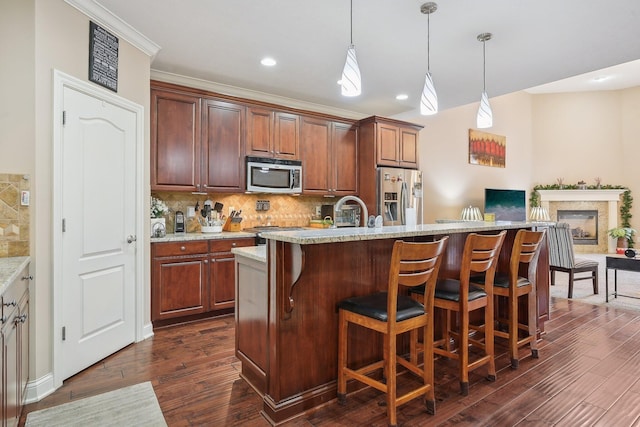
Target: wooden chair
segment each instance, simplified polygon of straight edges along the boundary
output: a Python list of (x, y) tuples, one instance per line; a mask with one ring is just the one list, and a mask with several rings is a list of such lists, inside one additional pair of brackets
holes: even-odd
[[(516, 234), (513, 245), (510, 261), (509, 273), (495, 273), (493, 291), (496, 303), (494, 307), (496, 323), (494, 330), (494, 336), (507, 339), (512, 369), (517, 369), (519, 365), (518, 349), (529, 343), (533, 358), (538, 358), (538, 353), (536, 340), (537, 326), (537, 297), (535, 276), (539, 254), (545, 234), (545, 230), (539, 231), (519, 230)], [(528, 315), (526, 324), (521, 324), (519, 318), (519, 300), (521, 296), (527, 296), (527, 307)], [(505, 316), (500, 316), (498, 303), (501, 298), (507, 299)], [(472, 277), (471, 281), (484, 285), (484, 276), (480, 277)], [(521, 268), (527, 268), (526, 278), (520, 275)], [(507, 325), (507, 331), (501, 330), (500, 325)]]
[[(346, 400), (347, 379), (352, 378), (386, 393), (388, 420), (389, 425), (395, 426), (397, 422), (396, 410), (398, 406), (420, 396), (424, 396), (427, 410), (430, 414), (435, 414), (435, 398), (433, 380), (433, 357), (431, 345), (433, 338), (433, 305), (435, 284), (448, 236), (436, 242), (418, 243), (395, 241), (392, 252), (387, 292), (380, 292), (375, 294), (349, 298), (339, 302), (338, 385), (337, 390), (339, 402), (343, 404)], [(383, 359), (358, 369), (352, 369), (347, 366), (348, 354), (348, 329), (350, 323), (374, 330), (384, 335)], [(412, 339), (417, 339), (418, 330), (423, 330), (423, 339), (426, 344), (425, 349), (425, 362), (422, 368), (397, 355), (397, 336), (410, 331)], [(396, 384), (397, 364), (401, 365), (421, 378), (420, 386), (398, 397)], [(401, 287), (414, 287), (424, 285), (424, 306), (401, 292)], [(382, 369), (383, 380), (378, 380), (368, 375)]]
[[(465, 242), (460, 269), (459, 279), (444, 278), (437, 281), (433, 307), (445, 310), (441, 326), (441, 338), (433, 342), (433, 353), (458, 360), (461, 391), (462, 395), (468, 395), (469, 387), (469, 372), (483, 365), (488, 364), (488, 379), (493, 382), (496, 377), (494, 354), (493, 303), (493, 282), (501, 248), (505, 238), (506, 230), (496, 235), (469, 234)], [(484, 323), (480, 325), (470, 325), (470, 312), (484, 308)], [(484, 286), (470, 282), (471, 275), (484, 272), (485, 283), (491, 286)], [(469, 351), (470, 345), (482, 351), (482, 355), (470, 362)], [(470, 328), (484, 337), (470, 337)], [(457, 314), (457, 322), (452, 321), (453, 313)], [(456, 344), (452, 349), (451, 345), (452, 339)], [(424, 361), (429, 357), (425, 354)]]
[[(565, 223), (559, 223), (554, 226), (549, 226), (548, 231), (549, 256), (550, 264), (550, 278), (551, 285), (555, 285), (555, 275), (556, 271), (565, 272), (569, 274), (568, 283), (568, 298), (572, 298), (574, 281), (585, 280), (593, 280), (593, 293), (598, 295), (598, 271), (599, 263), (588, 259), (574, 257), (573, 240), (569, 224)], [(580, 273), (590, 273), (590, 276), (575, 277)]]

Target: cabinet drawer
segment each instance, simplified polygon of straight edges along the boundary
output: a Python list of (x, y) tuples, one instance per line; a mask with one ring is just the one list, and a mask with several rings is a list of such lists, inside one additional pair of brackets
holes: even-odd
[(196, 242), (181, 242), (159, 243), (153, 243), (153, 256), (156, 257), (175, 256), (201, 254), (206, 254), (208, 250), (208, 241), (198, 241)]
[(240, 247), (253, 246), (255, 245), (255, 239), (251, 238), (245, 239), (235, 239), (233, 240), (229, 239), (217, 240), (213, 240), (209, 241), (209, 252), (211, 253), (230, 252), (232, 248)]
[(23, 280), (23, 277), (28, 277), (29, 273), (28, 266), (22, 270), (15, 280), (9, 285), (2, 296), (2, 316), (8, 317), (9, 313), (15, 309), (23, 296), (28, 289), (29, 284), (29, 280)]

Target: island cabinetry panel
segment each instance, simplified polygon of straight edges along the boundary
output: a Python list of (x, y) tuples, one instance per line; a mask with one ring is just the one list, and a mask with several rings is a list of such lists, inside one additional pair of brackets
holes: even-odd
[(358, 127), (352, 124), (303, 116), (301, 128), (301, 159), (303, 163), (303, 193), (311, 195), (353, 195), (358, 193)]
[(298, 115), (274, 110), (262, 107), (248, 107), (247, 112), (246, 141), (246, 155), (262, 157), (270, 157), (299, 160), (300, 119)]
[(2, 325), (0, 331), (0, 340), (2, 344), (2, 352), (0, 356), (2, 368), (2, 390), (0, 410), (3, 425), (12, 427), (18, 425), (26, 394), (26, 385), (28, 381), (29, 363), (29, 293), (28, 289), (30, 279), (28, 265), (19, 274), (16, 279), (8, 286), (0, 299), (2, 303), (1, 311)]
[(161, 191), (201, 191), (201, 100), (198, 96), (177, 92), (151, 89), (151, 189)]
[(235, 304), (235, 275), (234, 256), (231, 252), (232, 248), (238, 247), (255, 246), (255, 239), (251, 238), (246, 239), (209, 241), (209, 310), (214, 311), (222, 309), (233, 309)]
[(244, 138), (245, 106), (213, 99), (204, 99), (203, 107), (204, 111), (203, 142), (203, 148), (201, 161), (203, 174), (203, 186), (202, 191), (231, 192), (235, 193), (244, 191)]
[(152, 312), (152, 321), (161, 320), (203, 313), (207, 310), (207, 294), (206, 290), (208, 258), (208, 244), (205, 240), (197, 242), (180, 242), (152, 243), (152, 290), (151, 294)]
[(236, 356), (242, 363), (241, 375), (261, 394), (266, 393), (267, 346), (268, 287), (267, 282), (267, 268), (266, 263), (246, 257), (236, 255), (235, 267), (236, 277), (236, 287), (237, 303), (235, 308), (236, 328)]

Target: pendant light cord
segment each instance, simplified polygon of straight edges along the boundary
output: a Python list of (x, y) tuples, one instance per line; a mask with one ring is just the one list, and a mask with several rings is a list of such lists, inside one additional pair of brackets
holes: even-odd
[(428, 67), (427, 68), (428, 72), (430, 72), (430, 14), (427, 14), (428, 27), (427, 34), (428, 38), (427, 49)]
[(353, 0), (351, 0), (350, 5), (350, 44), (353, 45)]
[(483, 40), (483, 89), (485, 93), (486, 91), (486, 41)]

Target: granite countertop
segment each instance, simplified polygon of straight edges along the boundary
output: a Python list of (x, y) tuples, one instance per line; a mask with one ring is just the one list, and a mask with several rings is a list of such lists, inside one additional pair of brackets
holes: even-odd
[(223, 231), (219, 233), (176, 233), (168, 234), (164, 237), (155, 238), (151, 236), (150, 243), (165, 242), (174, 242), (189, 241), (206, 240), (227, 239), (250, 238), (255, 237), (257, 233), (251, 232), (245, 232), (241, 231), (237, 232), (229, 232)]
[(30, 261), (30, 257), (25, 256), (23, 257), (16, 257), (0, 258), (0, 294), (3, 294), (8, 286), (14, 281), (23, 269), (27, 266)]
[(516, 222), (505, 221), (487, 222), (458, 222), (431, 224), (423, 224), (415, 226), (387, 226), (380, 228), (367, 228), (363, 227), (351, 228), (323, 229), (308, 229), (296, 231), (273, 231), (262, 235), (267, 239), (299, 244), (316, 244), (355, 241), (397, 238), (434, 235), (440, 235), (471, 232), (496, 231), (544, 225), (540, 223)]
[(234, 254), (238, 256), (242, 256), (256, 261), (266, 263), (266, 245), (260, 245), (258, 246), (245, 247), (237, 248), (232, 248), (231, 251)]

